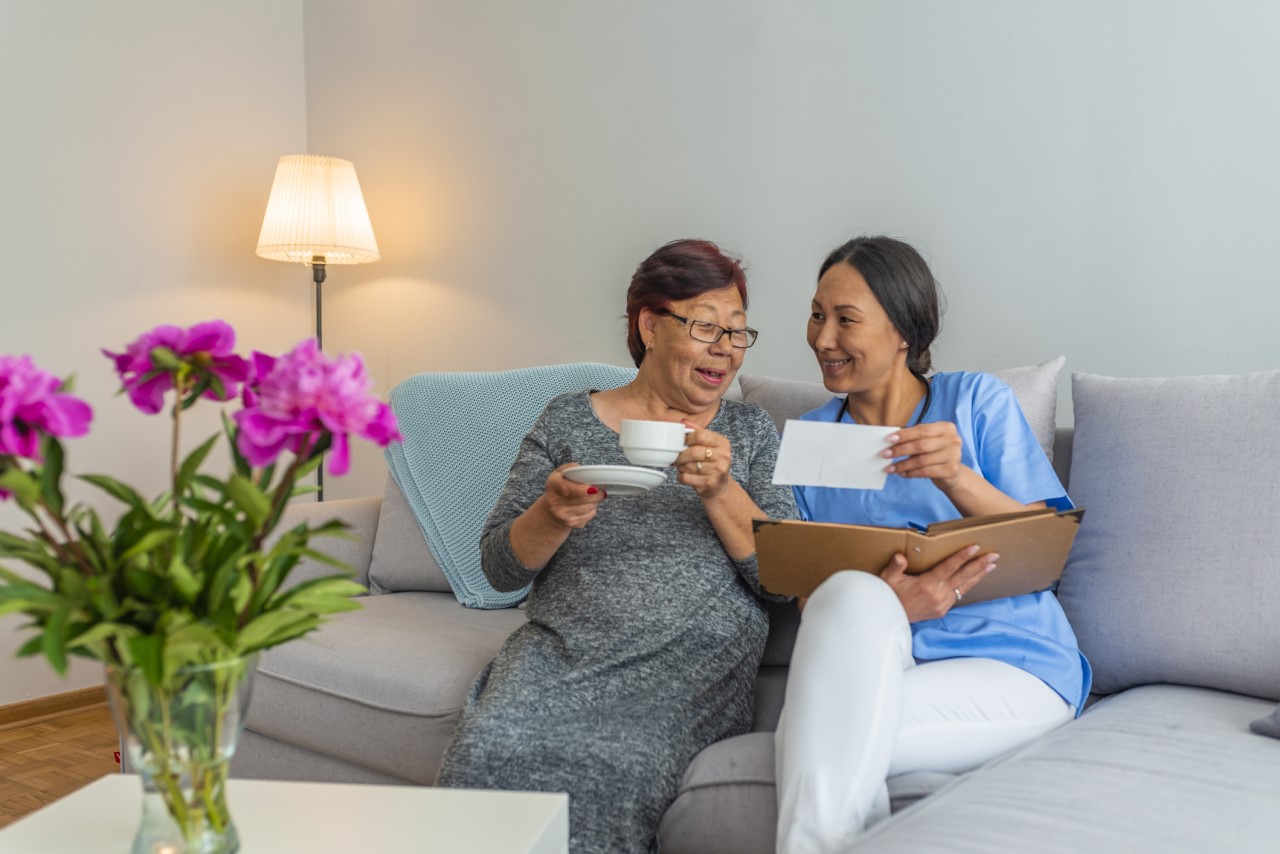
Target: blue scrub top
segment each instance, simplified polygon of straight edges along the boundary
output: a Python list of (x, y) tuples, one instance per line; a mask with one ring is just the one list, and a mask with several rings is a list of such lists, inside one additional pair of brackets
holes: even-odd
[[(961, 657), (985, 657), (1010, 663), (1040, 678), (1080, 712), (1091, 685), (1091, 669), (1053, 592), (1043, 592), (954, 607), (942, 618), (913, 623), (913, 655), (919, 661)], [(921, 422), (954, 422), (962, 442), (962, 462), (1012, 498), (1025, 504), (1043, 501), (1057, 509), (1071, 509), (1072, 504), (1026, 420), (1010, 387), (990, 374), (955, 371), (931, 376), (932, 400)], [(820, 487), (793, 487), (802, 518), (807, 520), (893, 527), (924, 526), (961, 517), (949, 499), (929, 479), (888, 476), (883, 490), (861, 490)], [(844, 398), (837, 397), (822, 407), (801, 416), (802, 420), (834, 422)], [(908, 423), (919, 417), (919, 405)], [(846, 413), (844, 423), (857, 423)]]

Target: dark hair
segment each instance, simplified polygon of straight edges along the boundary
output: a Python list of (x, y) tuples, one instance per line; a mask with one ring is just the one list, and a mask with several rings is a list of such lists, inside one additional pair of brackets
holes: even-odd
[(730, 286), (737, 286), (745, 310), (748, 303), (745, 273), (741, 262), (727, 255), (715, 244), (707, 240), (683, 239), (669, 242), (655, 251), (637, 267), (627, 292), (626, 317), (628, 326), (627, 345), (636, 365), (640, 365), (646, 353), (639, 331), (639, 317), (642, 310), (660, 311), (674, 302)]
[(907, 366), (912, 373), (922, 378), (931, 370), (930, 347), (940, 331), (941, 321), (941, 289), (922, 256), (910, 244), (885, 236), (860, 236), (845, 243), (830, 253), (820, 267), (818, 279), (837, 263), (847, 263), (861, 275), (899, 333), (908, 346)]

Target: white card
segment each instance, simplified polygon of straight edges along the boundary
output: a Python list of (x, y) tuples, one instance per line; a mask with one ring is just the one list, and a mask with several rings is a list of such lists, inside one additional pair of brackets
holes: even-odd
[(872, 426), (825, 422), (788, 420), (784, 427), (773, 483), (778, 484), (865, 489), (883, 489), (886, 477), (885, 469), (892, 461), (879, 455), (889, 446), (886, 438), (901, 428), (889, 426)]

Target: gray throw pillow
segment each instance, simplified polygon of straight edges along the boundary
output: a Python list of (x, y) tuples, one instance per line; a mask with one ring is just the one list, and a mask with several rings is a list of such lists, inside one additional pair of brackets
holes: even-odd
[(1255, 733), (1268, 736), (1275, 738), (1280, 738), (1280, 705), (1276, 710), (1269, 716), (1253, 721), (1250, 726), (1251, 730)]
[(1070, 478), (1072, 499), (1087, 510), (1057, 593), (1094, 672), (1094, 690), (1104, 694), (1147, 683), (1170, 683), (1206, 687), (1280, 701), (1280, 624), (1274, 613), (1280, 598), (1280, 572), (1275, 571), (1280, 539), (1275, 510), (1280, 494), (1280, 445), (1275, 441), (1280, 417), (1280, 372), (1164, 379), (1116, 379), (1077, 373), (1073, 377), (1075, 428)]
[(1049, 460), (1053, 461), (1058, 391), (1058, 376), (1065, 363), (1065, 357), (1061, 355), (1037, 365), (996, 370), (991, 372), (1011, 387), (1034, 434)]
[(440, 567), (427, 545), (422, 530), (395, 479), (389, 475), (387, 481), (375, 539), (369, 573), (369, 585), (371, 592), (379, 594), (409, 591), (451, 592), (451, 588)]
[[(1005, 369), (991, 372), (1011, 387), (1035, 436), (1048, 458), (1052, 460), (1056, 418), (1058, 375), (1065, 362), (1065, 356), (1059, 356), (1037, 365)], [(793, 419), (828, 402), (834, 395), (819, 382), (780, 379), (763, 376), (740, 375), (739, 383), (743, 389), (743, 401), (760, 405), (767, 410), (780, 431), (787, 419)]]

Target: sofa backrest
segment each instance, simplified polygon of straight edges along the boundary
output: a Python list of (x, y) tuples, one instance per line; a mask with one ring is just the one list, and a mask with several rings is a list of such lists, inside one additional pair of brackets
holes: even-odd
[[(1060, 356), (1037, 365), (1012, 368), (991, 372), (1010, 386), (1044, 452), (1052, 460), (1057, 452), (1056, 419), (1058, 376), (1066, 358)], [(768, 411), (780, 431), (786, 422), (827, 403), (834, 395), (819, 382), (783, 379), (745, 374), (739, 377), (743, 401), (758, 404)]]
[(1280, 571), (1276, 571), (1280, 547), (1280, 427), (1280, 370), (1239, 376), (1127, 379), (1074, 374), (1072, 392), (1075, 420), (1071, 476), (1072, 498), (1087, 511), (1060, 583), (1057, 595), (1094, 670), (1094, 691), (1107, 694), (1140, 684), (1165, 682), (1206, 687), (1280, 701)]

